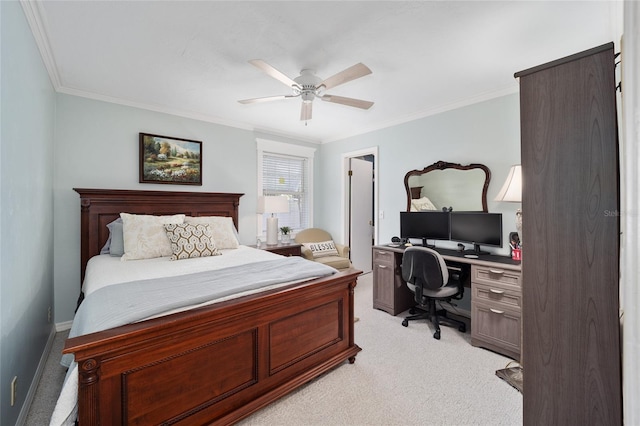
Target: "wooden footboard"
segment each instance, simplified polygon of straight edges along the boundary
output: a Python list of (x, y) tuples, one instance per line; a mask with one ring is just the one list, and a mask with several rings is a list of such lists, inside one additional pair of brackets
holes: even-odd
[(79, 425), (108, 424), (232, 424), (323, 373), (347, 360), (352, 363), (360, 349), (353, 341), (353, 300), (358, 270), (349, 270), (333, 276), (172, 315), (70, 339), (66, 343), (64, 353), (74, 353), (79, 365)]

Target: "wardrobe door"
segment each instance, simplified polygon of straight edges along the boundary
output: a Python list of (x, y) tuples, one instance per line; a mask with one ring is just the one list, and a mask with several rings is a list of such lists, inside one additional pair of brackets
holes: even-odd
[(516, 74), (520, 79), (521, 147), (523, 178), (523, 261), (523, 314), (524, 425), (555, 425), (622, 424), (618, 280), (619, 242), (619, 218), (618, 160), (613, 43), (575, 55)]

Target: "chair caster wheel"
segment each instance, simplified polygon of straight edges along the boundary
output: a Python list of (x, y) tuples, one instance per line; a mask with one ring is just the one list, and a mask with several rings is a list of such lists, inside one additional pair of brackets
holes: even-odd
[(440, 331), (436, 331), (433, 336), (435, 339), (440, 340)]
[(458, 327), (459, 332), (465, 333), (466, 331), (466, 326), (463, 324)]
[(407, 327), (408, 327), (408, 320), (406, 319), (404, 319), (402, 323), (402, 326)]
[(409, 311), (410, 314), (413, 315), (417, 312), (416, 311), (414, 308), (410, 308)]

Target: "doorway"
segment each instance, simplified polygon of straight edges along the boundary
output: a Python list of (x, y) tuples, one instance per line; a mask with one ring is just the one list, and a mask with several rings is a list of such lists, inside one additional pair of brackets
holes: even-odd
[(372, 248), (377, 242), (377, 219), (378, 204), (376, 184), (378, 152), (377, 147), (369, 149), (343, 154), (343, 175), (345, 179), (343, 187), (344, 217), (344, 239), (350, 247), (350, 258), (354, 267), (368, 274), (372, 269)]

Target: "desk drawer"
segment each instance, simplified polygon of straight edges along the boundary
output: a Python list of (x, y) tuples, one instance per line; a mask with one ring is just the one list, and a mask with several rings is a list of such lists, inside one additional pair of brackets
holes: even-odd
[(472, 304), (472, 345), (477, 346), (486, 347), (512, 357), (517, 358), (520, 352), (521, 336), (521, 316), (518, 310), (501, 309), (473, 301)]
[(493, 267), (478, 266), (474, 265), (472, 267), (472, 277), (471, 281), (474, 283), (499, 284), (521, 287), (521, 272), (500, 268), (499, 266)]
[(395, 252), (374, 248), (372, 252), (373, 256), (373, 263), (383, 263), (389, 265), (393, 265)]
[(519, 289), (514, 290), (513, 287), (496, 284), (491, 285), (476, 283), (475, 281), (472, 285), (472, 300), (481, 303), (485, 303), (493, 307), (497, 307), (521, 311), (521, 293)]

